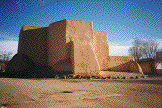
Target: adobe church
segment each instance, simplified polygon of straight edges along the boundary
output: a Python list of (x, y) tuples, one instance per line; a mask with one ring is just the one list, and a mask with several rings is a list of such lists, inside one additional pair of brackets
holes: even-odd
[[(18, 54), (20, 55), (24, 54), (30, 58), (34, 63), (40, 66), (46, 66), (51, 68), (57, 71), (69, 71), (73, 73), (73, 74), (82, 75), (98, 75), (99, 70), (100, 71), (105, 71), (110, 72), (108, 71), (123, 72), (128, 72), (143, 73), (141, 69), (141, 68), (137, 62), (135, 62), (134, 58), (130, 56), (109, 56), (109, 47), (107, 37), (107, 32), (103, 31), (99, 31), (93, 30), (93, 25), (92, 21), (72, 20), (66, 19), (61, 21), (55, 22), (51, 24), (47, 27), (29, 26), (23, 26), (20, 32), (19, 39), (18, 50)], [(20, 67), (18, 67), (20, 72), (21, 71)]]

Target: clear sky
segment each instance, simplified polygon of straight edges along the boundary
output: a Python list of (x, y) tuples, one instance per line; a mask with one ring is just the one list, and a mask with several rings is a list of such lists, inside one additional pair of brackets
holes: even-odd
[(93, 21), (93, 29), (101, 31), (107, 31), (107, 34), (110, 47), (110, 55), (128, 55), (128, 49), (131, 45), (132, 41), (137, 38), (144, 39), (155, 39), (160, 42), (162, 47), (162, 0), (1, 0), (0, 3), (0, 51), (7, 51), (11, 50), (15, 54), (17, 51), (18, 39), (20, 30), (23, 25), (42, 26), (48, 26), (50, 23), (65, 19), (84, 20), (89, 21)]

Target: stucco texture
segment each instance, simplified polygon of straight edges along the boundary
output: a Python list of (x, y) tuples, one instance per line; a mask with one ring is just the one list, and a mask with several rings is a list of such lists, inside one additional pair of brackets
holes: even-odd
[(18, 48), (18, 53), (20, 54), (24, 54), (31, 58), (33, 61), (35, 63), (39, 65), (46, 66), (47, 64), (47, 40), (48, 28), (46, 27), (41, 27), (27, 26), (23, 26), (20, 32)]
[(108, 59), (108, 63), (106, 65), (105, 71), (109, 71), (124, 72), (132, 72), (141, 73), (143, 74), (142, 68), (140, 66), (134, 59), (133, 57), (129, 56), (109, 56)]
[(108, 41), (107, 36), (107, 32), (103, 31), (99, 31), (93, 30), (93, 34), (94, 32), (93, 37), (94, 52), (95, 53), (99, 64), (99, 67), (101, 71), (106, 69), (107, 67), (107, 65), (109, 61), (109, 47), (108, 43), (107, 39)]
[(92, 22), (90, 21), (72, 20), (66, 20), (67, 24), (66, 25), (66, 40), (67, 42), (72, 41), (74, 45), (74, 55), (72, 55), (74, 58), (74, 70), (75, 74), (85, 75), (90, 74), (95, 74), (98, 70), (99, 72), (99, 65), (95, 54), (93, 48), (94, 50), (93, 41), (93, 35)]
[(18, 53), (19, 54), (23, 54), (27, 55), (30, 59), (32, 59), (34, 63), (38, 65), (47, 66), (57, 71), (66, 71), (64, 72), (70, 71), (75, 74), (82, 75), (96, 75), (101, 71), (133, 72), (142, 73), (142, 70), (139, 65), (135, 62), (133, 57), (127, 56), (109, 56), (109, 47), (107, 37), (107, 32), (103, 31), (99, 31), (93, 30), (93, 28), (92, 21), (72, 20), (66, 20), (68, 19), (56, 22), (55, 22), (51, 24), (47, 27), (29, 26), (23, 26), (20, 32), (19, 40)]

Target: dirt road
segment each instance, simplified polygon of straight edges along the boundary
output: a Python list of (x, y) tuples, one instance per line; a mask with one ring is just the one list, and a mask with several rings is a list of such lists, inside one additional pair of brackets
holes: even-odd
[(142, 107), (148, 108), (152, 107), (153, 108), (160, 108), (162, 104), (161, 102), (162, 98), (162, 89), (161, 78), (157, 79), (133, 80), (100, 80), (72, 79), (18, 79), (4, 78), (0, 78), (0, 107), (15, 108), (19, 107), (21, 108), (36, 107), (55, 108), (59, 107), (60, 108), (86, 108), (91, 107), (89, 108), (95, 107), (93, 108), (100, 107), (104, 108), (111, 107), (118, 108), (122, 107), (127, 108), (127, 107), (144, 108)]

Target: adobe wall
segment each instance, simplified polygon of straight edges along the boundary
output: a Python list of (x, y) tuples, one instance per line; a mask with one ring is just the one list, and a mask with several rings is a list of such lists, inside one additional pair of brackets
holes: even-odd
[(58, 71), (69, 71), (74, 72), (74, 64), (73, 62), (74, 60), (73, 55), (74, 57), (73, 50), (73, 46), (74, 46), (72, 41), (69, 40), (67, 43), (66, 39), (67, 41), (66, 32), (66, 20), (61, 20), (63, 21), (60, 21), (53, 23), (49, 25), (48, 44), (48, 65), (54, 69)]
[(156, 71), (158, 74), (162, 74), (162, 63), (156, 63)]
[(74, 58), (74, 70), (75, 74), (85, 75), (96, 74), (99, 70), (99, 65), (95, 53), (94, 55), (93, 37), (93, 33), (92, 22), (90, 21), (72, 20), (66, 20), (66, 42), (72, 41), (74, 45), (74, 55), (72, 55)]
[(49, 27), (48, 42), (47, 40), (48, 46), (48, 65), (52, 67), (54, 67), (54, 63), (55, 64), (61, 60), (63, 60), (67, 58), (66, 43), (66, 21), (64, 20), (62, 21), (60, 21), (50, 24)]
[(162, 51), (160, 52), (156, 52), (156, 61), (160, 63), (162, 63)]
[(139, 63), (141, 67), (143, 72), (146, 73), (151, 73), (151, 67), (150, 63), (146, 62), (147, 63)]
[(162, 69), (158, 69), (155, 71), (159, 74), (162, 74)]
[(109, 48), (107, 36), (107, 32), (105, 31), (97, 31), (93, 30), (93, 38), (94, 52), (95, 53), (99, 63), (100, 67), (100, 69), (101, 71), (106, 69), (107, 67), (107, 65), (109, 61), (108, 62), (109, 52)]
[(97, 31), (93, 30), (92, 23), (92, 21), (70, 20), (63, 20), (61, 21), (55, 22), (51, 24), (47, 27), (25, 26), (23, 26), (20, 33), (19, 40), (18, 53), (21, 54), (25, 54), (31, 58), (37, 65), (49, 66), (58, 71), (70, 71), (74, 73), (74, 74), (85, 75), (97, 75), (99, 71), (105, 71), (109, 70), (116, 71), (120, 71), (127, 72), (125, 71), (140, 72), (141, 74), (140, 66), (135, 62), (133, 57), (127, 56), (109, 56), (109, 47), (107, 37), (107, 32), (101, 31)]
[(130, 56), (109, 56), (109, 59), (108, 68), (112, 68), (119, 65), (126, 63), (130, 61), (134, 61), (134, 58)]
[(107, 65), (107, 69), (105, 70), (109, 71), (107, 70), (111, 71), (124, 72), (130, 72), (143, 73), (141, 68), (139, 64), (136, 62), (135, 63), (134, 57), (128, 56), (109, 56), (109, 61)]
[(129, 71), (132, 72), (144, 74), (141, 66), (135, 61), (130, 61), (129, 64)]
[(94, 53), (93, 39), (93, 35), (92, 22), (90, 21), (69, 20), (68, 20), (63, 20), (50, 24), (48, 28), (31, 26), (23, 26), (21, 30), (19, 38), (19, 42), (18, 53), (21, 54), (23, 53), (30, 57), (36, 64), (41, 65), (47, 65), (58, 71), (70, 71), (77, 72), (74, 74), (92, 74), (99, 70), (99, 66), (96, 55)]
[(24, 54), (30, 57), (36, 64), (46, 66), (47, 64), (47, 40), (48, 28), (46, 27), (29, 26), (23, 26), (20, 32), (19, 39), (18, 50), (18, 54)]

